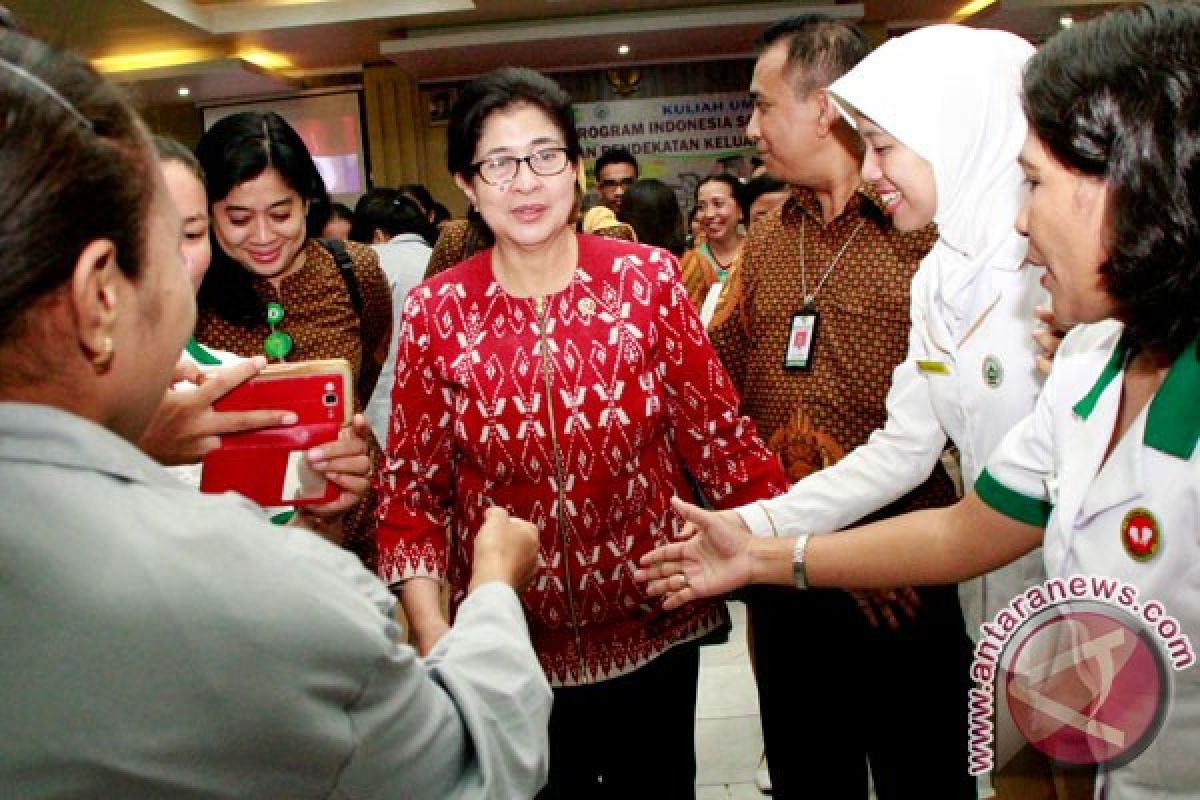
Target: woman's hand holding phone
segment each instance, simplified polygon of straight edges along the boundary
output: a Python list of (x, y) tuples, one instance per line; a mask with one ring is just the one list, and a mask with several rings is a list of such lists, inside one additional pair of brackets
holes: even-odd
[(340, 519), (344, 513), (356, 506), (369, 492), (372, 468), (368, 447), (370, 428), (364, 416), (360, 413), (354, 415), (351, 425), (342, 429), (337, 440), (323, 444), (307, 451), (305, 456), (312, 469), (339, 487), (341, 493), (330, 503), (305, 506), (298, 509), (296, 517), (298, 524), (313, 527), (308, 521), (316, 520), (321, 532), (325, 533), (329, 524)]
[[(280, 505), (305, 506), (328, 506), (339, 501), (343, 490), (358, 492), (366, 485), (364, 476), (371, 468), (354, 461), (361, 453), (366, 428), (354, 433), (353, 372), (345, 359), (332, 359), (267, 365), (258, 376), (224, 395), (213, 407), (220, 412), (241, 412), (285, 407), (295, 413), (299, 421), (286, 427), (244, 431), (222, 436), (220, 447), (205, 456), (200, 488), (206, 493), (237, 492), (267, 508)], [(329, 516), (327, 509), (305, 517), (312, 522)], [(323, 471), (338, 474), (338, 480), (329, 480)]]
[(212, 405), (234, 389), (259, 374), (267, 364), (265, 357), (257, 357), (226, 367), (202, 371), (189, 361), (183, 360), (176, 366), (175, 383), (185, 381), (195, 385), (195, 389), (168, 389), (162, 403), (139, 440), (139, 447), (162, 464), (170, 466), (197, 463), (220, 445), (220, 435), (296, 424), (297, 414), (287, 410), (215, 411)]

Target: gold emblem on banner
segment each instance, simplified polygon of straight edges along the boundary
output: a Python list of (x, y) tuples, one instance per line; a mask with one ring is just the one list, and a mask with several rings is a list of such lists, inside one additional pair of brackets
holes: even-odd
[(640, 68), (623, 68), (611, 68), (606, 70), (607, 81), (614, 92), (623, 97), (627, 97), (639, 91), (642, 74)]

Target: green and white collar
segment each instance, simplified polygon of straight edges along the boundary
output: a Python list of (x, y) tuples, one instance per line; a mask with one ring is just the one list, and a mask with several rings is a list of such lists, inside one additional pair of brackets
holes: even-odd
[[(1200, 439), (1200, 361), (1197, 356), (1197, 340), (1193, 340), (1174, 362), (1162, 384), (1151, 400), (1145, 428), (1144, 444), (1161, 452), (1186, 460), (1191, 458)], [(1076, 414), (1085, 420), (1090, 416), (1100, 397), (1112, 382), (1123, 370), (1132, 344), (1125, 333), (1121, 335), (1108, 362), (1093, 387), (1073, 407)]]

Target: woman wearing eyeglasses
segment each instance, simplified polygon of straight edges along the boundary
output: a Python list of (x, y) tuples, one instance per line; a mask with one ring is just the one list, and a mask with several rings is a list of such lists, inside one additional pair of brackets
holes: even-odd
[[(450, 118), (448, 167), (495, 239), (493, 246), (409, 291), (403, 316), (386, 465), (380, 480), (379, 573), (400, 595), (419, 651), (427, 652), (449, 626), (439, 601), (440, 585), (448, 584), (452, 612), (464, 597), (471, 569), (474, 531), (487, 508), (499, 505), (536, 523), (541, 537), (540, 572), (522, 598), (534, 646), (556, 695), (550, 727), (551, 773), (544, 797), (692, 797), (695, 772), (693, 737), (699, 640), (727, 625), (723, 605), (710, 601), (667, 613), (631, 579), (639, 556), (658, 544), (676, 541), (681, 523), (668, 506), (672, 494), (694, 497), (685, 474), (690, 474), (718, 508), (782, 491), (786, 480), (749, 421), (736, 415), (738, 400), (682, 287), (675, 258), (662, 249), (577, 233), (571, 223), (580, 150), (568, 96), (552, 81), (531, 70), (507, 68), (487, 74), (464, 88)], [(657, 725), (640, 724), (651, 707)]]
[[(221, 119), (201, 137), (196, 154), (205, 175), (210, 208), (213, 259), (197, 293), (198, 312), (195, 339), (207, 345), (245, 357), (264, 354), (274, 361), (346, 358), (355, 374), (356, 410), (361, 410), (373, 390), (388, 351), (392, 319), (391, 292), (374, 250), (356, 243), (335, 243), (344, 248), (341, 266), (334, 251), (316, 239), (325, 222), (319, 209), (329, 208), (329, 198), (322, 179), (299, 134), (274, 112), (241, 112)], [(369, 496), (344, 520), (344, 544), (369, 563), (373, 555), (373, 496)]]
[[(489, 247), (493, 244), (490, 232), (477, 213), (470, 213), (466, 219), (447, 220), (439, 226), (437, 237), (424, 274), (425, 279), (431, 278)], [(584, 187), (580, 185), (577, 201), (579, 212), (579, 227), (584, 232), (608, 238), (635, 241), (636, 236), (632, 227), (617, 220), (606, 205), (593, 206), (587, 214), (582, 213)], [(622, 182), (620, 187), (622, 198), (627, 184)], [(608, 151), (607, 156), (615, 151)]]

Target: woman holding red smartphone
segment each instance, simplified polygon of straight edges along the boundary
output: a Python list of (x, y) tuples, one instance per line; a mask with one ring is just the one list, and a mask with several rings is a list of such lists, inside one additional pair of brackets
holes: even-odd
[[(163, 463), (174, 467), (174, 473), (190, 485), (200, 485), (200, 460), (220, 445), (220, 436), (292, 424), (295, 413), (279, 410), (216, 411), (213, 404), (258, 374), (266, 364), (262, 358), (249, 359), (202, 345), (193, 338), (187, 343), (178, 369), (176, 388), (168, 390), (164, 402), (139, 441), (141, 448)], [(342, 518), (368, 494), (370, 465), (365, 418), (356, 414), (352, 426), (344, 428), (337, 441), (308, 449), (305, 457), (310, 468), (340, 488), (338, 496), (330, 502), (301, 507), (296, 514), (286, 514), (288, 521), (314, 530), (338, 542), (342, 537)], [(208, 205), (203, 173), (193, 153), (177, 141), (158, 136), (152, 138), (166, 187), (183, 220), (182, 253), (192, 287), (198, 288), (211, 263)]]
[[(282, 117), (272, 112), (242, 112), (220, 119), (199, 139), (197, 157), (205, 177), (211, 223), (212, 264), (199, 286), (196, 340), (245, 357), (262, 354), (277, 362), (344, 358), (354, 372), (357, 409), (370, 397), (388, 352), (392, 318), (390, 287), (375, 254), (367, 245), (318, 241), (329, 207), (329, 195), (302, 138)], [(345, 520), (345, 545), (369, 563), (374, 559), (372, 494)]]

